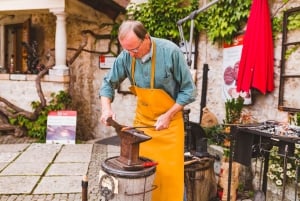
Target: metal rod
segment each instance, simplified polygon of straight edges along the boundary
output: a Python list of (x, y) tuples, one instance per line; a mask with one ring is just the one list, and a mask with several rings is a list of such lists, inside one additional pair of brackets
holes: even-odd
[(190, 110), (188, 107), (186, 110), (185, 108), (183, 113), (184, 123), (184, 129), (185, 137), (184, 142), (185, 140), (184, 145), (184, 151), (186, 152), (190, 152), (192, 146), (191, 145), (191, 127), (189, 119)]
[(297, 194), (298, 187), (298, 183), (299, 171), (299, 167), (300, 163), (299, 165), (299, 159), (296, 159), (295, 163), (297, 167), (296, 168), (296, 174), (295, 189), (295, 197), (294, 201), (298, 200), (297, 199), (297, 196), (298, 192)]
[(125, 130), (129, 129), (133, 129), (144, 128), (154, 128), (157, 126), (136, 126), (130, 127), (131, 126), (128, 127), (124, 127)]
[(204, 64), (203, 67), (202, 85), (201, 97), (200, 108), (200, 125), (202, 122), (203, 111), (204, 107), (206, 107), (207, 91), (208, 74), (209, 68), (208, 64)]
[(211, 2), (199, 9), (194, 11), (184, 18), (181, 19), (177, 21), (177, 25), (181, 25), (182, 24), (186, 21), (190, 19), (194, 19), (197, 14), (199, 14), (199, 13), (204, 11), (219, 1), (220, 0), (215, 0)]
[(283, 190), (282, 195), (282, 201), (284, 201), (285, 195), (286, 179), (286, 173), (287, 163), (287, 159), (288, 145), (285, 145), (285, 149), (284, 160), (284, 165), (283, 174), (284, 172), (283, 179), (283, 187), (282, 192)]
[(192, 58), (192, 52), (193, 40), (194, 24), (194, 19), (192, 19), (191, 22), (190, 33), (189, 48), (188, 55), (187, 53), (188, 57), (187, 62), (189, 67), (191, 67), (192, 63), (191, 56)]
[(231, 190), (232, 172), (233, 155), (233, 147), (236, 139), (237, 131), (238, 131), (236, 127), (237, 126), (230, 126), (229, 141), (230, 139), (229, 152), (229, 166), (228, 175), (227, 192), (227, 201), (230, 201), (231, 194)]
[[(180, 37), (181, 39), (180, 46), (184, 46), (185, 48), (186, 53), (187, 57), (187, 63), (190, 68), (192, 63), (191, 57), (192, 55), (192, 44), (194, 28), (194, 19), (196, 15), (203, 11), (204, 11), (219, 1), (220, 0), (215, 0), (211, 2), (199, 9), (194, 11), (191, 13), (186, 17), (177, 21), (177, 25), (179, 29)], [(183, 31), (182, 24), (189, 19), (191, 19), (190, 35), (189, 46), (189, 51), (187, 51), (187, 47), (186, 42)]]

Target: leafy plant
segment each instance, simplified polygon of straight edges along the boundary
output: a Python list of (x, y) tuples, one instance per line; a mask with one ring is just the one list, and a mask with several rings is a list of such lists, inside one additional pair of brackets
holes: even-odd
[(296, 125), (299, 126), (300, 126), (300, 112), (297, 112), (295, 116)]
[[(11, 124), (16, 125), (17, 125), (26, 129), (27, 131), (28, 136), (35, 138), (37, 138), (42, 142), (44, 142), (46, 137), (47, 125), (47, 120), (48, 112), (51, 111), (63, 110), (68, 108), (68, 107), (71, 103), (71, 98), (69, 94), (64, 91), (60, 91), (56, 94), (52, 92), (51, 97), (52, 98), (47, 106), (43, 108), (41, 112), (39, 113), (38, 118), (34, 121), (31, 120), (21, 115), (20, 115), (15, 118), (10, 118), (9, 120)], [(33, 101), (31, 104), (32, 108), (35, 109), (41, 104), (39, 101)]]
[[(195, 27), (195, 35), (202, 31), (206, 31), (211, 42), (216, 42), (231, 41), (243, 28), (247, 21), (252, 0), (222, 0), (203, 12), (199, 12), (199, 0), (149, 0), (148, 2), (140, 4), (131, 4), (129, 7), (128, 17), (131, 18), (142, 21), (150, 34), (156, 37), (160, 37), (169, 39), (175, 42), (180, 42), (180, 35), (178, 30), (177, 23), (180, 19), (184, 19), (188, 16), (194, 19)], [(183, 23), (183, 30), (185, 37), (190, 33), (190, 20), (186, 23)]]
[(288, 17), (288, 25), (287, 27), (289, 31), (295, 30), (300, 28), (300, 13), (298, 12), (297, 12), (293, 14)]
[(221, 146), (223, 146), (224, 139), (226, 138), (226, 137), (223, 131), (224, 129), (223, 125), (218, 124), (218, 125), (211, 127), (209, 127), (203, 128), (206, 134), (208, 140), (207, 143), (209, 144), (213, 144)]
[[(139, 20), (143, 23), (148, 31), (152, 36), (164, 38), (171, 40), (175, 42), (180, 42), (180, 34), (177, 25), (177, 21), (189, 15), (192, 11), (197, 9), (199, 1), (197, 0), (150, 0), (141, 4), (131, 4), (128, 8), (128, 13), (129, 17), (134, 19)], [(187, 35), (189, 29), (188, 24), (183, 24), (185, 36)]]
[(241, 114), (244, 102), (244, 100), (243, 98), (239, 96), (238, 98), (234, 99), (235, 98), (229, 99), (225, 102), (225, 117), (226, 115), (224, 122), (226, 124), (236, 124), (240, 123)]
[(247, 22), (252, 0), (220, 0), (217, 4), (213, 6), (206, 12), (201, 14), (200, 19), (201, 17), (201, 23), (205, 25), (205, 32), (206, 30), (210, 41), (215, 42), (219, 41), (220, 42), (224, 41), (231, 42), (234, 37), (240, 32), (242, 31), (244, 27)]

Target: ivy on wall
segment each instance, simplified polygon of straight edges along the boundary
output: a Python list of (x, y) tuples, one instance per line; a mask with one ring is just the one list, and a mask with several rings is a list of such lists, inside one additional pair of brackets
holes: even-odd
[(218, 42), (223, 41), (230, 42), (234, 36), (236, 36), (239, 32), (243, 31), (244, 28), (247, 22), (248, 17), (252, 0), (221, 0), (214, 6), (205, 13), (201, 14), (201, 22), (206, 25), (205, 31), (207, 32), (209, 40), (213, 42)]
[[(127, 15), (131, 18), (142, 21), (145, 25), (151, 35), (158, 37), (166, 38), (176, 42), (180, 41), (179, 30), (178, 32), (177, 21), (190, 15), (194, 11), (199, 9), (199, 0), (149, 0), (148, 2), (140, 4), (130, 4)], [(220, 0), (220, 1), (205, 11), (198, 14), (195, 18), (195, 31), (199, 32), (204, 31), (207, 33), (209, 41), (213, 43), (226, 41), (229, 42), (238, 34), (243, 31), (247, 21), (252, 2), (252, 0)], [(287, 5), (291, 0), (283, 0), (279, 8), (272, 17), (272, 27), (273, 35), (275, 36), (282, 31), (282, 17), (283, 19), (282, 7)], [(300, 26), (299, 14), (289, 18), (290, 24), (289, 30), (298, 29)], [(187, 37), (189, 33), (190, 22), (183, 25), (184, 32)], [(281, 11), (278, 14), (277, 11)]]
[[(177, 25), (177, 21), (185, 17), (198, 8), (198, 0), (149, 0), (148, 2), (140, 4), (130, 4), (129, 8), (128, 17), (141, 21), (145, 26), (148, 31), (152, 36), (164, 38), (177, 42), (180, 41), (180, 37)], [(183, 25), (186, 35), (188, 32), (188, 24)]]
[[(140, 4), (131, 4), (129, 7), (128, 18), (131, 18), (142, 21), (152, 36), (166, 38), (176, 42), (180, 41), (180, 37), (177, 25), (177, 21), (190, 15), (194, 11), (199, 9), (199, 0), (149, 0), (148, 2)], [(199, 32), (203, 31), (207, 32), (209, 40), (214, 43), (216, 42), (229, 41), (241, 31), (246, 24), (252, 0), (220, 0), (220, 1), (205, 11), (198, 14), (195, 18), (195, 31)], [(183, 24), (184, 34), (188, 36), (189, 32), (190, 22), (188, 22)]]

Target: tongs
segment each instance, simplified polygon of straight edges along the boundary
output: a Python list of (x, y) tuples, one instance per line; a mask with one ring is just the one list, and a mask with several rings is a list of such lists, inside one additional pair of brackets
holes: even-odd
[(122, 125), (113, 120), (110, 116), (106, 121), (108, 122), (106, 123), (108, 123), (117, 130), (122, 131), (128, 130), (131, 129), (148, 128), (154, 128), (157, 126), (128, 126)]

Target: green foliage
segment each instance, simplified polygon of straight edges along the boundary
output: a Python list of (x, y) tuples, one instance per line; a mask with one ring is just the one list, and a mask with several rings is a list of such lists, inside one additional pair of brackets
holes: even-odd
[(278, 33), (282, 32), (282, 26), (283, 18), (283, 14), (281, 14), (277, 16), (272, 18), (272, 30), (273, 38), (275, 39), (277, 37)]
[[(37, 138), (42, 142), (44, 142), (46, 137), (47, 121), (48, 112), (51, 111), (63, 110), (68, 108), (68, 107), (71, 103), (71, 98), (69, 94), (64, 91), (59, 91), (57, 94), (53, 93), (51, 95), (51, 99), (48, 105), (42, 109), (42, 110), (39, 114), (37, 120), (33, 121), (27, 118), (22, 115), (19, 115), (15, 118), (10, 118), (9, 120), (11, 124), (20, 126), (21, 127), (26, 129), (27, 131), (28, 136), (35, 138)], [(38, 108), (39, 107), (41, 103), (38, 101), (34, 101), (30, 104), (34, 110)]]
[(231, 98), (233, 99), (228, 99), (225, 103), (225, 114), (226, 116), (224, 122), (226, 124), (236, 124), (240, 123), (240, 119), (243, 106), (244, 100), (243, 98), (239, 96), (237, 99)]
[[(206, 31), (211, 42), (231, 41), (233, 37), (237, 35), (237, 33), (241, 31), (247, 21), (250, 7), (252, 0), (222, 0), (203, 12), (195, 13), (199, 9), (198, 0), (150, 0), (146, 3), (140, 4), (130, 4), (128, 14), (134, 19), (142, 21), (152, 36), (166, 38), (176, 42), (180, 41), (180, 37), (177, 25), (177, 21), (193, 14), (198, 14), (194, 16), (195, 28), (195, 32)], [(190, 29), (190, 19), (187, 23), (183, 23), (183, 29), (185, 36), (188, 36)]]
[[(283, 22), (283, 11), (272, 18), (272, 26), (273, 36), (274, 38), (278, 35), (277, 34), (282, 32)], [(288, 31), (292, 31), (300, 28), (300, 13), (296, 12), (288, 17), (287, 29)]]
[[(129, 15), (132, 15), (132, 18), (143, 22), (148, 31), (152, 36), (164, 38), (177, 42), (180, 41), (180, 37), (177, 25), (177, 21), (187, 16), (194, 10), (198, 8), (198, 0), (190, 0), (192, 1), (184, 0), (150, 0), (146, 3), (138, 4), (131, 4), (129, 7)], [(184, 24), (186, 35), (188, 31), (187, 24)]]
[(285, 54), (285, 58), (286, 60), (289, 59), (289, 58), (292, 54), (293, 53), (297, 51), (299, 49), (300, 45), (296, 44), (297, 45), (291, 45), (287, 47)]
[(300, 27), (300, 13), (298, 12), (297, 12), (293, 14), (288, 17), (288, 24), (287, 28), (289, 31), (299, 29)]
[(247, 22), (252, 0), (220, 0), (217, 4), (208, 9), (207, 12), (201, 14), (200, 19), (200, 23), (203, 24), (210, 40), (210, 41), (215, 42), (223, 42), (221, 41), (231, 42), (234, 36), (241, 32)]
[(297, 112), (295, 116), (295, 121), (297, 126), (300, 126), (300, 112)]
[(205, 127), (203, 128), (206, 134), (208, 140), (207, 142), (208, 144), (212, 144), (220, 146), (223, 146), (224, 140), (226, 137), (224, 133), (224, 126), (219, 124), (212, 127), (206, 128)]

